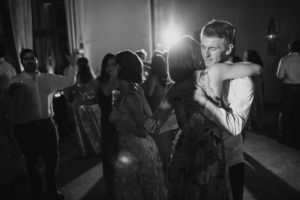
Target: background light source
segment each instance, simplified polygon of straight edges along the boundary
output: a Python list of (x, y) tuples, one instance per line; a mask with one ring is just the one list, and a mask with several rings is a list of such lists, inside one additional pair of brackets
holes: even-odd
[(166, 29), (161, 32), (161, 45), (160, 45), (163, 51), (168, 51), (171, 46), (173, 45), (180, 39), (181, 35), (181, 31), (177, 26), (173, 25), (168, 25)]
[(267, 28), (267, 35), (265, 37), (267, 41), (267, 51), (269, 55), (275, 55), (276, 53), (276, 42), (278, 38), (277, 27), (276, 27), (274, 18), (270, 18), (269, 21)]
[(275, 23), (274, 18), (270, 18), (269, 21), (269, 23), (267, 27), (267, 32), (266, 39), (270, 41), (271, 40), (276, 40), (277, 38), (277, 32), (276, 28), (277, 30)]

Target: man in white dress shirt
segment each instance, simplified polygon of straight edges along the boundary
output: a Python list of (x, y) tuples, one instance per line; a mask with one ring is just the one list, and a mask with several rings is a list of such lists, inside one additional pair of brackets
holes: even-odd
[(281, 58), (278, 67), (277, 74), (277, 78), (282, 79), (284, 84), (282, 91), (282, 102), (281, 111), (279, 115), (279, 139), (278, 137), (279, 142), (286, 142), (290, 143), (298, 140), (293, 136), (298, 136), (294, 134), (300, 132), (299, 127), (294, 119), (298, 119), (299, 110), (300, 86), (300, 40), (296, 40), (289, 43), (288, 48), (289, 53), (285, 56)]
[(65, 76), (46, 73), (40, 73), (38, 69), (38, 62), (35, 51), (28, 49), (23, 49), (20, 54), (20, 58), (24, 69), (24, 71), (11, 79), (9, 88), (13, 99), (13, 108), (11, 112), (11, 117), (14, 124), (14, 133), (24, 155), (30, 179), (33, 199), (38, 200), (43, 199), (43, 195), (42, 178), (38, 171), (39, 163), (39, 158), (41, 155), (45, 162), (46, 171), (47, 191), (49, 197), (54, 200), (60, 200), (64, 198), (57, 189), (56, 178), (56, 174), (58, 163), (58, 146), (59, 138), (53, 118), (54, 114), (52, 101), (55, 91), (60, 90), (73, 85), (76, 80), (76, 55), (74, 54), (69, 57), (70, 66), (67, 68)]
[[(248, 118), (253, 98), (254, 90), (252, 80), (248, 77), (244, 78), (229, 80), (224, 82), (221, 92), (221, 96), (224, 106), (220, 108), (211, 102), (205, 97), (199, 102), (203, 107), (203, 113), (210, 119), (220, 126), (219, 127), (218, 131), (222, 132), (225, 146), (225, 152), (227, 165), (229, 169), (229, 177), (234, 200), (243, 200), (244, 173), (245, 169), (243, 151), (244, 153), (243, 144), (242, 131)], [(235, 31), (234, 27), (229, 22), (217, 20), (212, 20), (202, 28), (201, 35), (201, 51), (206, 67), (209, 67), (213, 64), (223, 62), (227, 62), (231, 54), (234, 47)]]

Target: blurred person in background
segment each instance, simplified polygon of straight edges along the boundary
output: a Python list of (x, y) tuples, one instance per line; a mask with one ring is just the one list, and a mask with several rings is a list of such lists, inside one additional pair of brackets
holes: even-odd
[(138, 50), (135, 52), (141, 60), (142, 60), (143, 64), (144, 78), (143, 76), (144, 81), (147, 80), (148, 77), (151, 71), (151, 65), (147, 60), (148, 56), (147, 52), (143, 49), (139, 49), (141, 50)]
[[(248, 125), (248, 129), (253, 131), (257, 131), (261, 130), (262, 126), (262, 119), (264, 112), (264, 87), (263, 74), (261, 73), (260, 75), (254, 76), (252, 78), (254, 85), (254, 97), (250, 113)], [(246, 50), (243, 55), (243, 61), (246, 61), (258, 64), (259, 65), (263, 68), (263, 62), (259, 54), (256, 50)]]
[(282, 100), (281, 111), (279, 115), (279, 134), (278, 141), (281, 142), (295, 143), (299, 144), (300, 136), (299, 137), (300, 127), (298, 121), (297, 121), (300, 110), (300, 49), (300, 40), (294, 40), (288, 44), (288, 49), (289, 53), (285, 56), (280, 59), (277, 71), (277, 78), (282, 79), (283, 81), (282, 96)]
[[(13, 134), (13, 130), (12, 123), (9, 117), (9, 113), (12, 105), (12, 100), (9, 94), (10, 93), (7, 88), (8, 87), (9, 77), (4, 74), (0, 74), (0, 162), (0, 188), (1, 198), (9, 200), (15, 200), (20, 199), (29, 200), (31, 199), (30, 192), (30, 187), (29, 178), (25, 162), (24, 156)], [(17, 89), (17, 84), (11, 87), (12, 90)]]
[(0, 41), (0, 74), (4, 74), (10, 79), (16, 75), (16, 72), (14, 67), (9, 63), (5, 61), (5, 51), (4, 46)]
[(118, 134), (116, 130), (115, 124), (109, 121), (109, 116), (112, 111), (112, 100), (113, 102), (112, 93), (114, 91), (119, 90), (119, 83), (118, 76), (119, 66), (116, 65), (115, 60), (115, 54), (109, 53), (104, 56), (101, 65), (101, 71), (99, 77), (97, 77), (98, 83), (99, 85), (97, 93), (98, 97), (98, 103), (101, 109), (101, 123), (102, 145), (103, 173), (106, 186), (108, 192), (107, 197), (112, 200), (113, 194), (114, 170), (114, 166), (118, 152)]
[(79, 148), (79, 152), (81, 156), (86, 156), (89, 154), (93, 154), (98, 155), (101, 151), (101, 126), (100, 122), (101, 114), (100, 108), (98, 104), (98, 98), (97, 93), (98, 87), (98, 83), (94, 76), (93, 72), (89, 63), (88, 59), (84, 57), (80, 57), (77, 61), (78, 72), (77, 73), (77, 79), (76, 83), (69, 91), (73, 98), (67, 98), (71, 100), (69, 102), (73, 108), (75, 124), (75, 135)]
[[(172, 82), (170, 78), (168, 69), (167, 64), (163, 56), (159, 53), (155, 53), (152, 58), (151, 65), (151, 70), (147, 80), (143, 83), (143, 87), (147, 101), (148, 101), (153, 113), (156, 113), (160, 105), (163, 101), (168, 91), (172, 86)], [(171, 151), (171, 145), (173, 140), (175, 136), (178, 131), (178, 126), (176, 118), (174, 111), (173, 111), (169, 118), (168, 122), (165, 123), (164, 127), (161, 127), (159, 133), (151, 135), (155, 141), (158, 147), (162, 161), (164, 169), (166, 170)]]

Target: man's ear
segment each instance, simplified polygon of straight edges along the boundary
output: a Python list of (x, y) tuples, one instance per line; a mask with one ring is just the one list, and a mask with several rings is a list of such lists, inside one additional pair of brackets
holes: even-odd
[(227, 47), (225, 54), (228, 55), (230, 55), (232, 53), (234, 46), (233, 44), (228, 44)]

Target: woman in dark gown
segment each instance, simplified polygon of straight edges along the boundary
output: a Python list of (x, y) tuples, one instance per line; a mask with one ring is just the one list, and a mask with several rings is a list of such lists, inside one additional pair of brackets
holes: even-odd
[[(261, 130), (262, 126), (262, 117), (264, 113), (264, 85), (263, 74), (258, 75), (260, 76), (253, 76), (252, 78), (254, 85), (254, 97), (253, 102), (251, 108), (248, 125), (248, 129), (253, 131), (257, 131)], [(263, 67), (263, 62), (259, 54), (256, 50), (246, 50), (243, 56), (243, 60), (246, 61), (252, 62), (258, 64)]]
[(115, 63), (115, 55), (111, 53), (107, 53), (104, 57), (102, 62), (100, 75), (98, 79), (100, 85), (98, 91), (98, 95), (99, 105), (101, 109), (101, 122), (102, 144), (102, 148), (103, 170), (104, 178), (107, 190), (108, 190), (108, 198), (112, 198), (113, 193), (113, 189), (114, 171), (113, 169), (118, 150), (118, 144), (117, 146), (118, 139), (118, 135), (114, 124), (109, 121), (109, 116), (112, 110), (112, 91), (119, 88), (119, 82), (117, 76), (118, 71), (118, 67)]
[[(98, 83), (94, 77), (92, 69), (87, 58), (82, 57), (77, 60), (78, 71), (77, 76), (77, 80), (75, 85), (68, 89), (68, 99), (70, 99), (69, 104), (73, 109), (75, 125), (76, 125), (75, 132), (75, 137), (78, 145), (78, 149), (81, 156), (86, 156), (90, 154), (94, 154), (99, 155), (101, 151), (101, 126), (100, 121), (101, 117), (101, 113), (97, 98), (97, 93)], [(75, 98), (70, 98), (72, 96)]]
[(169, 70), (171, 78), (175, 83), (168, 93), (166, 101), (161, 105), (161, 109), (156, 116), (161, 127), (170, 109), (174, 108), (180, 129), (182, 130), (181, 134), (176, 139), (168, 169), (168, 198), (174, 200), (216, 200), (232, 199), (229, 184), (224, 151), (224, 144), (222, 136), (213, 130), (218, 127), (215, 123), (209, 120), (201, 113), (201, 109), (196, 102), (197, 92), (206, 94), (207, 98), (219, 106), (223, 106), (220, 96), (220, 91), (223, 81), (227, 79), (236, 78), (252, 75), (260, 72), (260, 66), (249, 63), (243, 63), (229, 64), (221, 63), (206, 69), (202, 61), (200, 46), (198, 42), (190, 37), (184, 37), (179, 43), (171, 48), (168, 56)]

